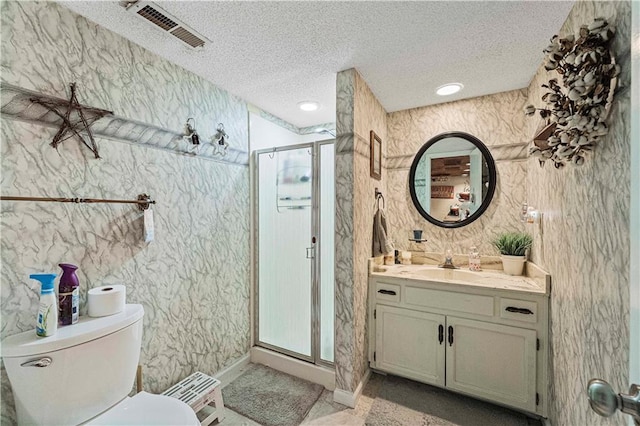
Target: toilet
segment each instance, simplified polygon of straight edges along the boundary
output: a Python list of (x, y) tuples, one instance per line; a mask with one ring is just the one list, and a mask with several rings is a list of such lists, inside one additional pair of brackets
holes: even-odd
[(141, 392), (132, 397), (128, 396), (131, 391), (135, 377), (141, 348), (144, 308), (138, 304), (127, 304), (121, 313), (100, 318), (82, 317), (76, 324), (59, 328), (54, 336), (43, 338), (37, 337), (34, 330), (11, 336), (2, 341), (2, 356), (13, 391), (17, 415), (18, 424), (61, 425), (200, 425), (196, 415), (188, 405), (172, 397)]

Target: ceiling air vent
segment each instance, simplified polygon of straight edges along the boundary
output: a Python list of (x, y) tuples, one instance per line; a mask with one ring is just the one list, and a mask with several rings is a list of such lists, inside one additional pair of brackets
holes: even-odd
[(177, 38), (182, 42), (194, 49), (202, 48), (206, 43), (210, 41), (192, 29), (185, 25), (179, 20), (171, 15), (154, 3), (146, 1), (139, 1), (128, 6), (127, 11), (133, 13), (137, 16), (153, 24)]

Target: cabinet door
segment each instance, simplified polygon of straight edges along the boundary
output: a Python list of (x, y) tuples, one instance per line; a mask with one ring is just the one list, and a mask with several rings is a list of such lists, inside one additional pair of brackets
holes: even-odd
[[(376, 368), (427, 383), (444, 386), (444, 379), (445, 344), (444, 340), (445, 316), (380, 305), (376, 305)], [(439, 341), (439, 333), (441, 327), (443, 331), (443, 342)]]
[[(447, 387), (484, 398), (534, 412), (536, 407), (536, 331), (452, 317), (447, 317), (446, 341), (447, 339), (446, 376)], [(452, 330), (452, 344), (448, 337)]]

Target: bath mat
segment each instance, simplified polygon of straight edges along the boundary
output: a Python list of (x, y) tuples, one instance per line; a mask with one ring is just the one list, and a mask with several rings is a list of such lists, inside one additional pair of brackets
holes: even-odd
[(407, 425), (436, 426), (527, 426), (542, 425), (539, 421), (529, 418), (523, 414), (498, 406), (424, 384), (392, 376), (386, 376), (364, 424), (374, 426), (394, 426)]
[(258, 364), (252, 364), (243, 374), (223, 389), (223, 398), (225, 406), (265, 426), (291, 426), (300, 424), (322, 393), (324, 387)]

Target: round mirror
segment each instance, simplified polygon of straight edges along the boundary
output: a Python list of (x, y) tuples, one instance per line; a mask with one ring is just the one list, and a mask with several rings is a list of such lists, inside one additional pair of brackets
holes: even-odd
[(496, 185), (496, 173), (494, 160), (486, 146), (474, 136), (460, 132), (451, 132), (438, 135), (431, 139), (419, 150), (414, 159), (409, 173), (409, 186), (412, 199), (419, 213), (430, 222), (441, 227), (454, 228), (466, 225), (480, 217), (490, 204)]

